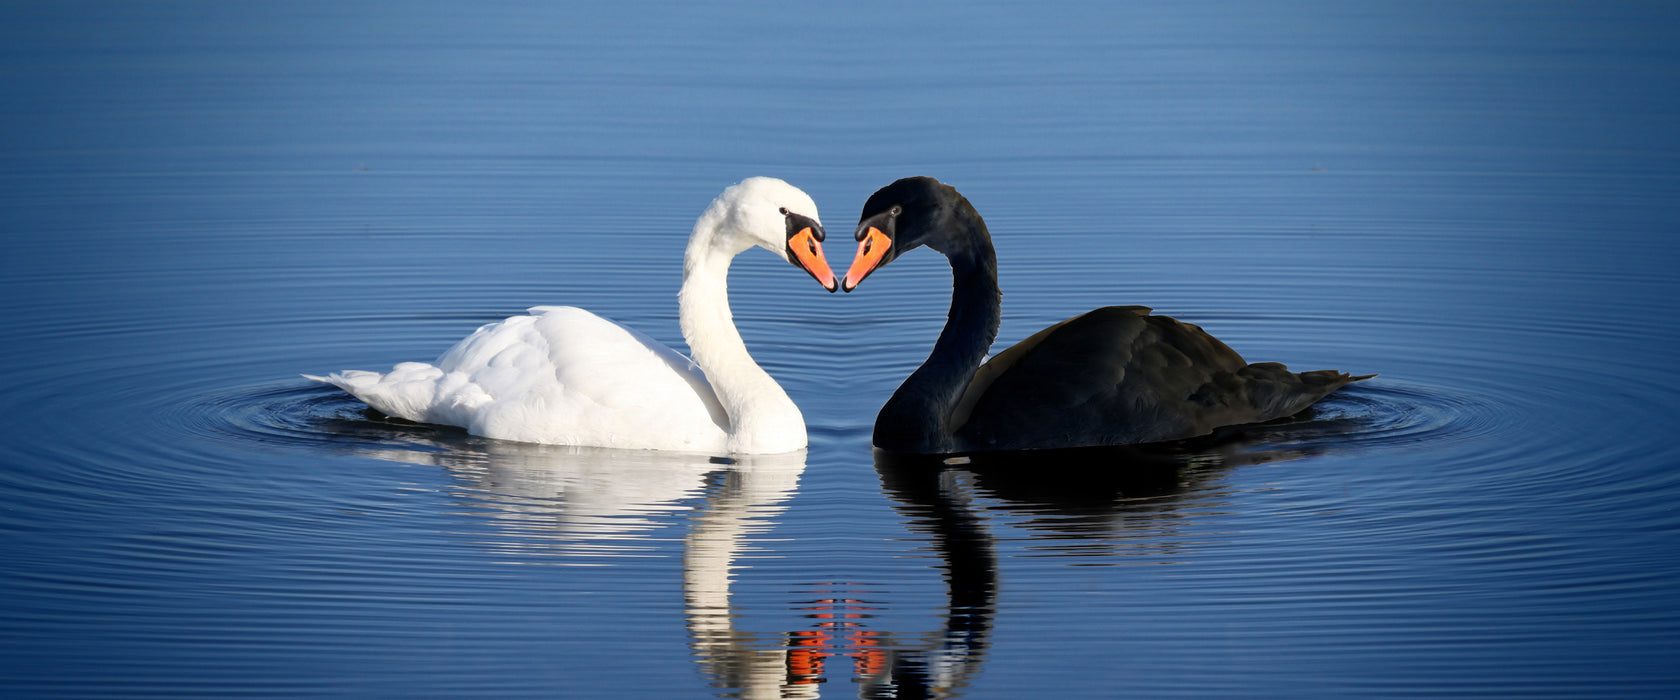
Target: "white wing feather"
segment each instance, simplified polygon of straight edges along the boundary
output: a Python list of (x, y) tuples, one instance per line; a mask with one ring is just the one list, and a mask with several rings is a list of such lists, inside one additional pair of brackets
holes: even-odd
[(636, 331), (576, 307), (534, 307), (528, 313), (484, 326), (439, 357), (435, 364), (404, 362), (385, 374), (351, 370), (316, 379), (334, 384), (383, 413), (418, 422), (459, 426), (478, 436), (550, 444), (714, 452), (726, 448), (729, 420), (701, 370), (685, 356)]

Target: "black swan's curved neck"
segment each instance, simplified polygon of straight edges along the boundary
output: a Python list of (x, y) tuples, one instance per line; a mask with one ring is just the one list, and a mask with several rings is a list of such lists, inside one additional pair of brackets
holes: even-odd
[(996, 257), (987, 228), (977, 212), (963, 199), (954, 209), (942, 229), (945, 235), (929, 241), (927, 245), (948, 257), (953, 273), (953, 291), (947, 322), (927, 360), (906, 379), (879, 413), (874, 432), (875, 446), (901, 452), (938, 453), (957, 451), (952, 435), (957, 426), (949, 424), (949, 416), (995, 338), (1001, 320), (1001, 293), (997, 280)]

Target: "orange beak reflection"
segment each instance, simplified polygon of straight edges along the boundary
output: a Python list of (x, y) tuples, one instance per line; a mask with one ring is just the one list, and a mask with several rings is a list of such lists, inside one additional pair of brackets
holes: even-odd
[(858, 251), (842, 283), (842, 288), (848, 292), (855, 288), (859, 283), (881, 264), (883, 259), (892, 247), (892, 239), (875, 227), (871, 226), (867, 229), (864, 238), (860, 241)]
[(812, 228), (805, 227), (787, 240), (788, 249), (798, 265), (805, 270), (827, 290), (831, 292), (836, 291), (838, 284), (835, 276), (824, 255)]

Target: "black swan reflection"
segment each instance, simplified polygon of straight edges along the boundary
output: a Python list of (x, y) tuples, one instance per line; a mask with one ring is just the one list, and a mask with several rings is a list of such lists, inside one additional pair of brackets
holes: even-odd
[(1324, 451), (1324, 437), (1357, 426), (1339, 421), (1314, 421), (1310, 413), (1265, 425), (1223, 429), (1203, 438), (1142, 446), (1116, 446), (975, 454), (956, 458), (875, 451), (875, 465), (884, 490), (907, 520), (907, 528), (930, 537), (939, 555), (947, 591), (943, 628), (915, 637), (900, 634), (877, 639), (888, 651), (878, 671), (859, 678), (862, 698), (953, 698), (974, 685), (993, 640), (1001, 573), (991, 521), (1000, 511), (1014, 514), (1017, 525), (1051, 540), (1092, 543), (1062, 550), (1065, 555), (1084, 557), (1112, 554), (1115, 540), (1153, 540), (1165, 548), (1172, 537), (1152, 518), (1193, 518), (1194, 504), (1226, 470), (1239, 466), (1294, 460)]

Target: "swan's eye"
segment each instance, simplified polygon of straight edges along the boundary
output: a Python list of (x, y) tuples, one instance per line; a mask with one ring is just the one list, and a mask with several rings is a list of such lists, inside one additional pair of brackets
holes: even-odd
[(779, 213), (785, 216), (789, 214), (788, 208), (784, 207), (779, 207)]

